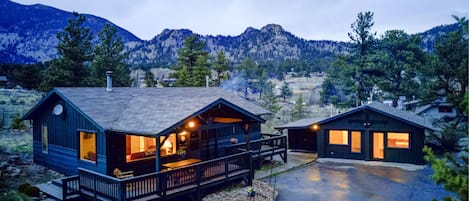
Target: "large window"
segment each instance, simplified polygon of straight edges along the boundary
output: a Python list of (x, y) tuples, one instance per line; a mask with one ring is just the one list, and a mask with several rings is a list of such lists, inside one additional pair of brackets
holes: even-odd
[(356, 153), (360, 153), (361, 151), (361, 132), (359, 131), (352, 131), (351, 134), (351, 152)]
[(329, 144), (342, 145), (348, 145), (348, 131), (346, 130), (330, 130), (329, 133)]
[(80, 132), (79, 136), (80, 140), (80, 159), (83, 160), (94, 162), (96, 162), (97, 158), (96, 149), (96, 135), (95, 133), (85, 132)]
[(154, 137), (147, 137), (139, 136), (127, 135), (126, 138), (126, 161), (129, 162), (142, 159), (155, 157), (156, 151), (156, 142)]
[[(165, 139), (162, 137), (160, 138), (161, 143), (161, 148), (160, 150), (161, 156), (164, 156), (176, 154), (176, 135), (175, 133), (171, 133), (163, 143), (161, 140)], [(185, 138), (184, 139), (185, 141)]]
[(409, 133), (402, 133), (392, 132), (388, 132), (387, 135), (387, 147), (394, 148), (403, 148), (407, 149), (410, 148), (409, 139)]
[(42, 152), (44, 153), (48, 153), (48, 131), (47, 126), (43, 125), (41, 127), (41, 133), (42, 137), (41, 135), (42, 143)]

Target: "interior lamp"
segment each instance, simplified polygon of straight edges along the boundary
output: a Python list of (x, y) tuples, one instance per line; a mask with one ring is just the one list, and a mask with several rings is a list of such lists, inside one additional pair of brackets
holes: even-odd
[(172, 153), (172, 149), (173, 147), (172, 143), (168, 140), (166, 140), (163, 145), (163, 149), (164, 147), (166, 151), (166, 154), (168, 154)]

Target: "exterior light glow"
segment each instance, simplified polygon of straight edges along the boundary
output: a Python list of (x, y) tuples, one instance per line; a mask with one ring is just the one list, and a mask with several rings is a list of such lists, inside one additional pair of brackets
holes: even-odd
[(195, 126), (195, 122), (194, 121), (190, 121), (188, 124), (189, 129), (190, 128), (194, 128)]
[(319, 128), (320, 127), (316, 124), (312, 126), (313, 131), (314, 130), (318, 130)]

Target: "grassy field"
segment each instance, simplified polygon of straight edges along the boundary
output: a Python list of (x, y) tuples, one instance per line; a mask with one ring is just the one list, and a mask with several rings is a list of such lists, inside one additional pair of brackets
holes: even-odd
[[(34, 91), (18, 90), (4, 89), (0, 89), (0, 128), (6, 129), (10, 129), (12, 120), (15, 113), (19, 113), (21, 117), (28, 111), (43, 97), (44, 93)], [(26, 124), (29, 122), (25, 122)]]

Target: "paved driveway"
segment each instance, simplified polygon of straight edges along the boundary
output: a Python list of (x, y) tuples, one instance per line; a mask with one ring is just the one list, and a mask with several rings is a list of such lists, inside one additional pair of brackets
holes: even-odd
[(279, 175), (275, 178), (264, 178), (263, 181), (269, 182), (270, 179), (273, 186), (276, 179), (275, 186), (279, 193), (278, 201), (310, 201), (314, 200), (323, 201), (335, 200), (333, 201), (348, 200), (358, 201), (367, 200), (379, 201), (398, 200), (430, 201), (433, 197), (440, 199), (449, 193), (441, 186), (434, 184), (430, 177), (432, 170), (428, 167), (422, 170), (414, 171), (408, 171), (392, 167), (383, 167), (353, 164), (329, 163), (331, 162), (321, 163), (316, 162), (305, 166)]

